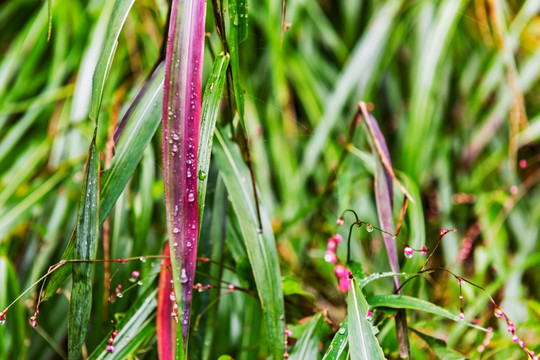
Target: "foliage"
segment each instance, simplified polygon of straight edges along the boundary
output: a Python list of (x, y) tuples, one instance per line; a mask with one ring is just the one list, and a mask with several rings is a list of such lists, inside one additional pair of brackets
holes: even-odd
[[(202, 1), (172, 1), (180, 6), (199, 5), (198, 11), (186, 25), (184, 12), (173, 12), (164, 0), (10, 1), (0, 6), (0, 324), (0, 359), (94, 358), (166, 358), (186, 344), (189, 359), (240, 358), (357, 359), (364, 351), (374, 358), (397, 358), (409, 350), (415, 359), (454, 358), (508, 359), (526, 357), (524, 350), (540, 352), (539, 228), (540, 100), (537, 96), (540, 68), (540, 6), (536, 0), (300, 1), (210, 1), (204, 6)], [(191, 31), (198, 25), (200, 52), (204, 25), (204, 52), (197, 67), (183, 51), (166, 49), (171, 23)], [(179, 142), (199, 159), (189, 166), (166, 157), (176, 144), (168, 143), (169, 132), (181, 126), (195, 138)], [(197, 194), (177, 237), (174, 193), (187, 191)], [(165, 242), (185, 244), (198, 231), (197, 254), (184, 251), (170, 258)], [(188, 97), (192, 80), (201, 81), (196, 110), (184, 112), (179, 107)], [(196, 256), (198, 261), (187, 282), (182, 281), (182, 266)], [(187, 122), (161, 122), (170, 105), (172, 114)], [(194, 77), (175, 77), (174, 56), (180, 57), (179, 69)], [(196, 219), (195, 230), (183, 225)]]

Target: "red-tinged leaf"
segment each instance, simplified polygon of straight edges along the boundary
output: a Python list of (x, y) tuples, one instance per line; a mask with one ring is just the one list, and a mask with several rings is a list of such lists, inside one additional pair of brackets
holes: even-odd
[(413, 203), (416, 203), (404, 186), (401, 184), (394, 173), (389, 153), (385, 139), (380, 129), (376, 120), (368, 111), (364, 102), (360, 102), (359, 106), (366, 124), (369, 130), (375, 148), (379, 156), (380, 160), (387, 172), (386, 176), (390, 193), (390, 199), (393, 199), (392, 179), (395, 180), (400, 189), (409, 200)]
[[(405, 189), (398, 181), (393, 171), (390, 157), (386, 142), (374, 117), (368, 112), (364, 103), (360, 102), (359, 106), (361, 110), (370, 135), (368, 139), (373, 149), (380, 155), (375, 157), (375, 197), (378, 216), (381, 228), (390, 233), (394, 233), (393, 208), (393, 199), (392, 178), (396, 181), (406, 196), (412, 201), (412, 199)], [(407, 327), (406, 311), (402, 309), (398, 311), (395, 319), (396, 323), (396, 331), (399, 345), (400, 357), (405, 358), (410, 357), (410, 350)], [(390, 265), (391, 270), (396, 273), (400, 271), (395, 238), (386, 233), (382, 233)], [(396, 289), (400, 288), (401, 282), (399, 277), (394, 277), (394, 285)]]
[[(158, 298), (157, 309), (156, 326), (159, 360), (171, 360), (175, 358), (176, 328), (176, 324), (171, 315), (173, 311), (173, 303), (170, 298), (170, 295), (173, 290), (173, 287), (171, 283), (171, 276), (170, 269), (171, 263), (170, 258), (166, 257), (162, 262), (158, 290)], [(169, 246), (166, 242), (163, 252), (163, 256), (168, 256), (170, 252)]]
[[(204, 43), (204, 32), (206, 0), (173, 0), (172, 4), (166, 58), (163, 109), (162, 117), (163, 125), (163, 142), (164, 182), (167, 217), (168, 236), (170, 247), (172, 273), (182, 332), (182, 337), (177, 339), (177, 357), (182, 356), (178, 351), (185, 353), (189, 326), (191, 301), (195, 271), (199, 221), (197, 193), (197, 173), (199, 132), (201, 113), (201, 83)], [(181, 339), (184, 345), (180, 347)]]

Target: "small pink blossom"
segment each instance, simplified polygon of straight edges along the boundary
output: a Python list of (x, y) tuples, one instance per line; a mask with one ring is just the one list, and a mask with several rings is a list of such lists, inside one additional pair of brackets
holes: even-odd
[(327, 251), (326, 252), (324, 258), (326, 262), (333, 263), (335, 263), (337, 261), (337, 257), (335, 253), (333, 251), (329, 250)]

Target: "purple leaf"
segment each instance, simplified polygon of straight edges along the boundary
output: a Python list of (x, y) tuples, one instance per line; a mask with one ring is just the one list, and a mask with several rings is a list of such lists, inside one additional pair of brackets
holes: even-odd
[[(377, 152), (379, 156), (375, 158), (375, 196), (376, 204), (380, 225), (382, 229), (390, 233), (395, 233), (393, 217), (393, 185), (392, 180), (395, 180), (407, 198), (414, 202), (404, 187), (400, 184), (395, 175), (393, 170), (389, 153), (385, 139), (379, 127), (375, 118), (368, 112), (364, 103), (360, 102), (359, 106), (361, 110), (370, 135), (369, 140), (373, 150)], [(404, 309), (399, 309), (395, 319), (396, 323), (396, 332), (398, 340), (400, 356), (402, 358), (410, 358), (410, 349), (408, 337), (408, 333), (406, 313)], [(391, 269), (393, 273), (398, 273), (400, 270), (395, 239), (390, 234), (382, 233)], [(394, 284), (396, 290), (402, 286), (399, 277), (394, 277)]]
[(189, 327), (191, 299), (195, 272), (199, 220), (197, 194), (197, 157), (201, 111), (201, 82), (205, 33), (204, 34), (206, 0), (173, 0), (167, 46), (163, 106), (163, 164), (168, 236), (169, 240), (174, 287), (179, 309), (179, 319), (182, 329), (183, 344), (187, 344), (187, 336)]

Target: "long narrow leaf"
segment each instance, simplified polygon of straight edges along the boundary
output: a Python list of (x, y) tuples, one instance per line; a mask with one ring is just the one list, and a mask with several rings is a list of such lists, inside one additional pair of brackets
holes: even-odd
[(201, 223), (204, 208), (209, 169), (217, 115), (226, 77), (226, 72), (229, 62), (229, 56), (221, 53), (214, 61), (213, 69), (207, 82), (202, 103), (202, 111), (200, 133), (198, 155), (198, 171), (197, 175), (199, 180), (197, 189), (198, 193), (199, 217)]
[(121, 30), (129, 12), (135, 0), (116, 0), (107, 29), (107, 33), (103, 45), (99, 59), (95, 69), (92, 81), (92, 97), (89, 117), (97, 123), (105, 83), (110, 69), (117, 45), (117, 41)]
[(197, 173), (199, 132), (201, 113), (201, 83), (204, 45), (204, 33), (206, 0), (173, 0), (172, 4), (167, 47), (162, 119), (163, 123), (163, 164), (168, 236), (171, 252), (171, 258), (174, 286), (180, 314), (182, 336), (177, 338), (177, 358), (182, 355), (187, 348), (187, 338), (189, 326), (191, 300), (195, 271), (199, 221), (197, 190)]
[[(378, 154), (375, 158), (375, 199), (378, 217), (382, 229), (389, 233), (394, 233), (393, 208), (393, 185), (392, 178), (396, 181), (406, 196), (412, 201), (412, 199), (404, 187), (400, 184), (395, 175), (393, 170), (389, 153), (385, 139), (374, 117), (367, 112), (365, 104), (361, 101), (360, 106), (369, 134), (368, 139), (374, 153)], [(401, 358), (407, 358), (411, 356), (410, 351), (406, 313), (404, 309), (399, 309), (395, 319), (397, 336)], [(391, 270), (396, 273), (400, 270), (395, 239), (387, 233), (382, 234)], [(400, 289), (401, 281), (398, 276), (393, 278), (395, 289)]]
[[(86, 167), (86, 172), (83, 185), (83, 191), (79, 205), (79, 210), (74, 245), (74, 258), (84, 260), (95, 260), (99, 234), (99, 154), (96, 146), (94, 133), (94, 138), (91, 144)], [(74, 360), (79, 358), (84, 343), (91, 312), (92, 302), (92, 277), (94, 266), (92, 262), (74, 263), (72, 268), (73, 280), (68, 320), (68, 343), (69, 357)]]
[(234, 209), (237, 216), (248, 253), (265, 317), (269, 347), (275, 360), (282, 359), (284, 352), (284, 308), (279, 266), (276, 247), (271, 225), (268, 217), (261, 205), (262, 234), (258, 230), (257, 210), (253, 200), (254, 198), (248, 168), (242, 160), (239, 150), (230, 140), (223, 136), (221, 132), (217, 130), (215, 152), (216, 162), (219, 166)]
[(434, 314), (477, 329), (488, 332), (488, 330), (482, 327), (463, 320), (456, 315), (451, 313), (447, 310), (427, 301), (420, 299), (403, 295), (383, 295), (379, 296), (368, 297), (367, 301), (371, 307), (386, 307), (398, 309), (408, 309), (422, 311)]
[(367, 320), (368, 304), (362, 293), (358, 283), (353, 278), (353, 285), (349, 291), (348, 296), (348, 318), (349, 344), (352, 360), (370, 359), (371, 360), (384, 359), (384, 354), (372, 330), (372, 326)]
[[(170, 258), (166, 257), (162, 263), (158, 289), (158, 297), (156, 323), (156, 327), (158, 347), (159, 360), (172, 360), (175, 356), (176, 327), (171, 315), (173, 311), (173, 303), (170, 298), (170, 295), (173, 290), (173, 287), (171, 283), (171, 276), (170, 269), (171, 263)], [(171, 253), (167, 242), (163, 250), (163, 255), (167, 256)]]
[(319, 343), (326, 330), (327, 326), (325, 323), (321, 312), (320, 312), (313, 316), (306, 328), (297, 342), (289, 359), (293, 360), (314, 359), (318, 358), (319, 350)]
[[(111, 167), (102, 174), (101, 182), (99, 224), (102, 225), (129, 180), (160, 123), (161, 117), (162, 92), (164, 72), (163, 62), (154, 72), (150, 78), (143, 86), (124, 116), (115, 134), (116, 146), (116, 154), (112, 160)], [(52, 274), (47, 283), (42, 299), (44, 300), (54, 295), (56, 291), (65, 281), (71, 273), (72, 263), (66, 263)], [(62, 256), (62, 260), (73, 259), (74, 232)], [(62, 174), (56, 174), (61, 176), (57, 179), (62, 179)]]
[(322, 360), (338, 360), (346, 357), (347, 353), (348, 345), (348, 316), (343, 322), (338, 330), (335, 335)]
[(114, 340), (115, 351), (111, 353), (106, 351), (108, 343), (108, 337), (105, 337), (88, 359), (95, 360), (105, 359), (109, 360), (114, 359), (122, 360), (130, 357), (129, 354), (134, 354), (141, 342), (136, 340), (142, 336), (147, 338), (147, 332), (153, 330), (152, 322), (157, 304), (156, 299), (157, 289), (149, 288), (145, 293), (140, 295), (137, 300), (125, 315), (122, 320), (117, 326), (118, 333)]

